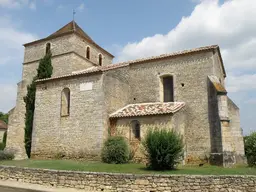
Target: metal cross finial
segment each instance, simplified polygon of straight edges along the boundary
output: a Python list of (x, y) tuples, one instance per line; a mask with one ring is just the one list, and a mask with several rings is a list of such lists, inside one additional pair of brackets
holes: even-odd
[(75, 13), (75, 9), (73, 9), (73, 20), (74, 22), (76, 11)]

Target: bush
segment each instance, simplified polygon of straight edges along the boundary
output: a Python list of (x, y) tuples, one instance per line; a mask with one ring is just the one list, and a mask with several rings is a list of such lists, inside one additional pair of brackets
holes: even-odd
[(245, 154), (247, 158), (248, 165), (251, 166), (256, 166), (256, 132), (253, 133), (248, 136), (246, 136), (244, 142), (245, 140)]
[(0, 150), (4, 150), (5, 146), (5, 144), (1, 142), (0, 145)]
[(10, 152), (4, 151), (0, 151), (0, 161), (3, 160), (12, 160), (14, 158), (14, 154)]
[(3, 142), (6, 146), (7, 136), (7, 131), (5, 131), (3, 135)]
[(101, 156), (102, 157), (102, 161), (106, 163), (111, 163), (120, 164), (127, 163), (129, 159), (129, 150), (128, 145), (124, 138), (119, 136), (112, 136), (107, 139), (107, 141), (105, 141)]
[(174, 169), (176, 164), (178, 163), (183, 154), (183, 145), (181, 136), (174, 131), (170, 131), (165, 129), (160, 130), (154, 129), (150, 129), (152, 130), (149, 130), (145, 138), (142, 143), (145, 149), (147, 158), (148, 158), (148, 168), (155, 170), (167, 170)]

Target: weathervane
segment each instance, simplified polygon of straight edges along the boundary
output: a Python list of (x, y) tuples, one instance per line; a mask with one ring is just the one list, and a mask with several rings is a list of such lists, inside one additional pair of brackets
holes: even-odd
[(73, 20), (74, 22), (76, 11), (75, 13), (75, 9), (73, 9)]
[(75, 18), (75, 13), (76, 15), (75, 9), (73, 9), (73, 23), (72, 21), (73, 25), (73, 30), (76, 31), (75, 24), (75, 20), (74, 22)]

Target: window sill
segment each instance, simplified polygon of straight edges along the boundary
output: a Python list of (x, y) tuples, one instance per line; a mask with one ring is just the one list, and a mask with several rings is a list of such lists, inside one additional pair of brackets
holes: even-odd
[(66, 115), (61, 115), (61, 117), (69, 117), (71, 115), (68, 114)]

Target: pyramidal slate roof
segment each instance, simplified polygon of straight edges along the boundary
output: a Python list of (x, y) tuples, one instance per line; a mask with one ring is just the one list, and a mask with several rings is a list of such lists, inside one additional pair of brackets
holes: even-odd
[(59, 36), (65, 33), (74, 32), (78, 33), (81, 36), (90, 41), (95, 43), (90, 36), (83, 31), (78, 25), (75, 21), (72, 21), (70, 22), (64, 26), (63, 27), (47, 37), (52, 37)]
[(31, 42), (24, 44), (24, 46), (33, 45), (33, 44), (48, 40), (58, 37), (74, 33), (82, 38), (86, 40), (90, 43), (94, 45), (96, 47), (100, 49), (105, 53), (111, 56), (111, 57), (115, 57), (113, 55), (101, 47), (96, 43), (95, 43), (89, 35), (83, 31), (83, 29), (74, 21), (72, 21), (67, 24), (52, 34), (45, 38), (41, 39)]

